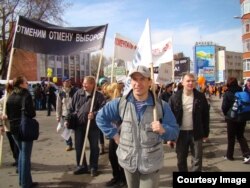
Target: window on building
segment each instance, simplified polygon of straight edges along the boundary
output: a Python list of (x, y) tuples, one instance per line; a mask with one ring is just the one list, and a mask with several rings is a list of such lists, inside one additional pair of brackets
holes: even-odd
[(246, 33), (250, 32), (249, 31), (249, 24), (247, 23), (245, 27), (246, 27), (245, 32)]
[(64, 70), (64, 74), (63, 75), (68, 77), (69, 75), (69, 57), (68, 56), (64, 56), (64, 64), (63, 68)]
[(241, 12), (242, 16), (245, 14), (250, 13), (250, 0), (245, 0), (241, 5)]
[(243, 63), (243, 71), (250, 71), (250, 59), (246, 59), (248, 60), (244, 60)]
[(242, 33), (245, 34), (250, 32), (250, 20), (247, 19), (243, 20), (243, 22)]
[(69, 75), (71, 78), (75, 78), (75, 56), (70, 56), (69, 63)]
[(250, 40), (248, 39), (247, 39), (243, 41), (243, 52), (250, 52)]

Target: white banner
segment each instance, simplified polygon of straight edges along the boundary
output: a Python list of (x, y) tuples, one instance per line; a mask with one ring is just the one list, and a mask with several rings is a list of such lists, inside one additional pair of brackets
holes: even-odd
[(152, 51), (153, 57), (154, 67), (158, 67), (160, 64), (169, 62), (173, 60), (173, 51), (172, 38), (169, 38), (156, 44), (153, 44), (152, 47)]
[(173, 72), (172, 66), (172, 62), (168, 62), (170, 63), (164, 63), (160, 64), (158, 71), (159, 70), (158, 76), (156, 80), (158, 83), (162, 84), (166, 84), (168, 82), (173, 81), (172, 78), (172, 70)]
[(133, 61), (133, 65), (135, 66), (139, 65), (143, 65), (147, 67), (150, 67), (150, 64), (153, 63), (152, 54), (151, 34), (150, 29), (150, 24), (148, 19), (147, 19), (144, 30), (142, 34), (138, 43), (136, 53)]
[(136, 47), (136, 43), (133, 41), (123, 36), (118, 33), (116, 33), (115, 37), (115, 41), (114, 56), (116, 59), (120, 59), (126, 61), (132, 61), (135, 55)]

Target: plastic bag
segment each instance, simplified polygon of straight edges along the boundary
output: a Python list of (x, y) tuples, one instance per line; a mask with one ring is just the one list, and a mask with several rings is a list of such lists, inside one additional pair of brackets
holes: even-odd
[(63, 129), (63, 127), (61, 123), (62, 122), (59, 122), (56, 129), (57, 133), (59, 133), (59, 131)]
[(70, 137), (73, 130), (71, 129), (64, 128), (64, 129), (61, 135), (65, 140), (68, 140)]

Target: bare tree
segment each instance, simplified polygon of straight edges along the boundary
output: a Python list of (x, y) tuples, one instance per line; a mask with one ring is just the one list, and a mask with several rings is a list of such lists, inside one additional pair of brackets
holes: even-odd
[(0, 46), (1, 44), (0, 53), (0, 74), (4, 79), (6, 76), (8, 64), (8, 60), (11, 48), (15, 25), (14, 25), (17, 19), (17, 16), (20, 15), (24, 16), (28, 18), (41, 20), (52, 23), (62, 25), (63, 21), (62, 17), (65, 9), (71, 5), (63, 0), (0, 0)]
[[(91, 74), (94, 76), (98, 75), (97, 74), (97, 72), (98, 68), (101, 55), (98, 53), (93, 55), (92, 55), (90, 60), (91, 70)], [(103, 70), (106, 65), (107, 65), (108, 61), (106, 57), (104, 56), (103, 55), (102, 59), (100, 71), (99, 77), (100, 75), (100, 77), (104, 75), (104, 74)]]

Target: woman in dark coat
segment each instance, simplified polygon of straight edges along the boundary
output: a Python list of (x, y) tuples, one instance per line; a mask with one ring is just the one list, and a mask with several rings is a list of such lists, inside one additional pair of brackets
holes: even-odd
[(28, 83), (26, 78), (22, 76), (20, 76), (13, 79), (13, 86), (14, 88), (7, 101), (6, 107), (6, 111), (10, 124), (10, 130), (13, 135), (13, 137), (18, 146), (19, 150), (18, 168), (19, 174), (19, 185), (23, 188), (31, 188), (37, 186), (37, 183), (36, 183), (32, 181), (31, 172), (31, 155), (32, 151), (33, 141), (22, 141), (19, 136), (19, 127), (21, 119), (21, 115), (22, 101), (24, 97), (25, 99), (25, 115), (32, 118), (36, 116), (35, 108), (34, 108), (31, 94), (29, 92), (28, 87)]
[(224, 116), (225, 114), (225, 118), (227, 125), (227, 135), (228, 143), (226, 155), (224, 157), (225, 159), (230, 160), (234, 160), (233, 154), (234, 154), (235, 139), (237, 138), (238, 142), (239, 142), (243, 157), (244, 157), (244, 163), (248, 163), (250, 160), (250, 151), (248, 146), (247, 141), (244, 136), (246, 121), (242, 122), (236, 121), (229, 117), (228, 113), (230, 109), (233, 105), (235, 98), (234, 96), (236, 92), (241, 92), (242, 88), (238, 85), (238, 80), (234, 77), (229, 77), (227, 81), (227, 87), (228, 89), (223, 96), (222, 109)]

